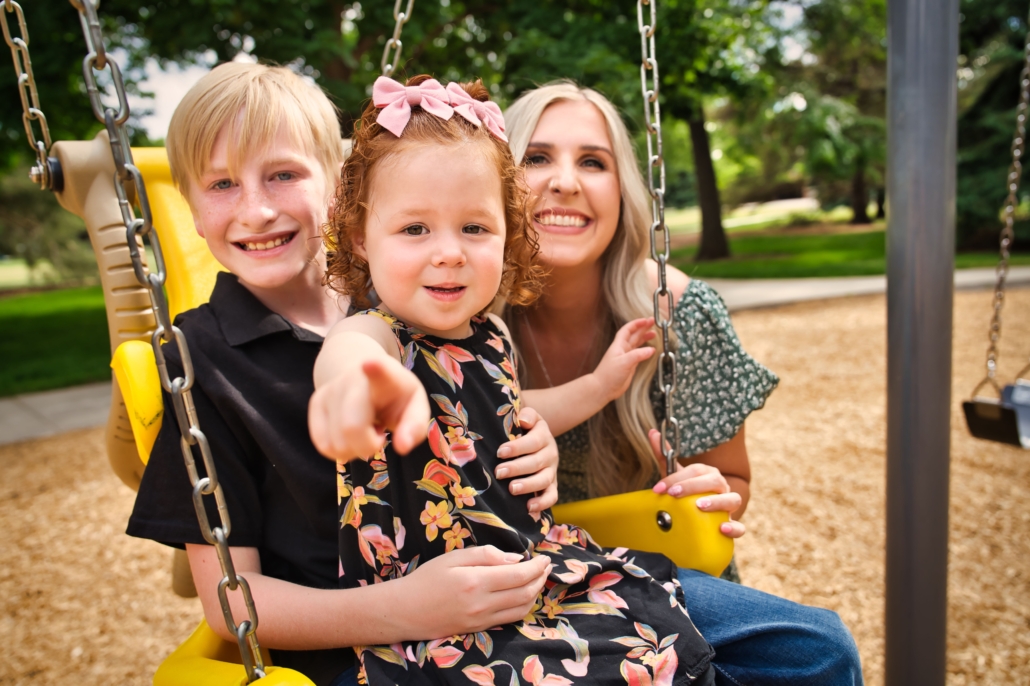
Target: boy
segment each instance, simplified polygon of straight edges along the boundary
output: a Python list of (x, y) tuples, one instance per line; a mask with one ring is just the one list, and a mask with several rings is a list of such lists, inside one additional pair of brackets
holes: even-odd
[[(491, 547), (461, 549), (424, 565), (405, 578), (365, 588), (338, 590), (338, 543), (335, 465), (317, 453), (307, 432), (307, 407), (313, 388), (312, 371), (326, 331), (347, 315), (348, 304), (322, 286), (325, 262), (320, 232), (344, 157), (336, 112), (321, 90), (284, 68), (229, 62), (216, 68), (191, 89), (174, 113), (166, 142), (174, 180), (190, 204), (198, 232), (228, 273), (220, 274), (209, 303), (176, 318), (188, 341), (197, 378), (192, 391), (200, 423), (211, 444), (232, 522), (230, 541), (236, 570), (249, 581), (259, 616), (259, 639), (277, 665), (298, 669), (318, 684), (353, 683), (354, 653), (346, 646), (433, 638), (477, 631), (525, 616), (547, 575), (545, 558), (522, 562)], [(201, 536), (180, 449), (178, 423), (166, 419), (155, 443), (126, 532), (185, 549), (209, 625), (230, 642), (215, 590), (222, 575), (214, 549)], [(558, 452), (544, 422), (526, 416), (527, 435), (502, 447), (500, 457), (526, 456), (498, 468), (498, 478), (531, 475), (511, 483), (524, 492), (543, 492), (529, 504), (534, 511), (549, 507), (556, 499), (553, 483)], [(182, 375), (181, 362), (173, 346), (166, 349), (171, 375)], [(462, 594), (461, 604), (432, 590), (456, 587)], [(247, 616), (238, 593), (229, 594), (237, 619)]]

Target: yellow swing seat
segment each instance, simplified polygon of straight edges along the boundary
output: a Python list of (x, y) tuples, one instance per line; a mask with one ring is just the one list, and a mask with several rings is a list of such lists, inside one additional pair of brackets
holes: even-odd
[[(135, 281), (113, 183), (114, 168), (104, 130), (91, 142), (58, 142), (51, 153), (60, 159), (66, 180), (64, 190), (57, 196), (64, 207), (85, 219), (101, 270), (113, 351), (112, 366), (117, 383), (113, 390), (112, 413), (108, 428), (108, 450), (113, 469), (128, 485), (136, 487), (163, 420), (163, 399), (150, 338), (155, 325), (147, 294)], [(729, 519), (726, 513), (704, 513), (695, 506), (698, 496), (679, 498), (642, 491), (556, 506), (553, 510), (556, 521), (584, 527), (600, 545), (664, 553), (680, 567), (696, 569), (718, 576), (728, 564), (733, 554), (733, 541), (719, 533), (719, 525)], [(220, 267), (196, 233), (188, 205), (172, 183), (166, 154), (163, 148), (133, 149), (133, 157), (144, 178), (166, 264), (168, 305), (172, 317), (207, 301)], [(193, 634), (163, 662), (155, 675), (155, 684), (170, 686), (236, 686), (246, 680), (236, 645), (223, 641), (203, 620)], [(269, 684), (311, 684), (310, 680), (293, 670), (271, 667), (261, 682)]]

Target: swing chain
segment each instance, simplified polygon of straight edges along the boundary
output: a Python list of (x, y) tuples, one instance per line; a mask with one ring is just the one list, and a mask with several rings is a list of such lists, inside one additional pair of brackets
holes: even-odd
[[(391, 38), (385, 44), (381, 60), (381, 71), (384, 76), (391, 76), (396, 70), (401, 57), (402, 43), (400, 39), (403, 26), (410, 20), (415, 0), (408, 0), (405, 10), (401, 13), (401, 6), (404, 0), (395, 0), (393, 15), (395, 20), (395, 27)], [(392, 59), (389, 55), (393, 51)]]
[[(52, 142), (47, 120), (41, 108), (29, 50), (29, 35), (22, 8), (15, 0), (0, 0), (0, 22), (5, 40), (10, 48), (18, 83), (19, 93), (23, 110), (23, 122), (28, 144), (36, 156), (37, 161), (30, 171), (30, 177), (44, 189), (51, 188), (53, 170), (47, 154)], [(13, 37), (8, 22), (8, 14), (15, 15), (20, 33), (20, 37)], [(33, 125), (34, 121), (39, 123), (41, 138), (36, 136)]]
[(999, 252), (1000, 256), (996, 271), (996, 281), (993, 296), (993, 313), (988, 333), (989, 344), (986, 356), (986, 375), (973, 391), (974, 396), (984, 386), (990, 384), (1001, 396), (1001, 391), (996, 380), (998, 351), (1002, 326), (1002, 309), (1004, 304), (1006, 280), (1008, 275), (1011, 244), (1014, 240), (1014, 230), (1015, 210), (1019, 203), (1018, 192), (1022, 171), (1027, 125), (1027, 118), (1030, 113), (1030, 32), (1028, 32), (1024, 52), (1024, 64), (1020, 77), (1020, 99), (1017, 108), (1017, 119), (1016, 130), (1011, 148), (1012, 160), (1006, 180), (1008, 193), (1004, 209), (1004, 225), (1001, 232)]
[[(203, 537), (215, 548), (223, 574), (217, 591), (228, 631), (236, 637), (249, 683), (266, 675), (256, 634), (258, 619), (249, 585), (235, 570), (228, 543), (231, 527), (230, 518), (207, 438), (200, 428), (191, 392), (195, 376), (185, 336), (172, 322), (164, 292), (166, 273), (164, 258), (157, 232), (153, 230), (153, 217), (143, 176), (134, 163), (127, 126), (130, 110), (120, 70), (114, 60), (105, 56), (97, 11), (99, 0), (69, 0), (79, 13), (88, 53), (82, 64), (93, 112), (106, 128), (115, 165), (114, 185), (126, 233), (126, 239), (136, 279), (148, 292), (157, 326), (150, 339), (162, 386), (170, 395), (181, 435), (180, 445), (192, 487), (192, 497)], [(101, 71), (109, 67), (118, 105), (117, 109), (105, 106), (93, 70)], [(179, 350), (184, 376), (170, 378), (161, 343), (174, 343)], [(248, 618), (236, 625), (226, 591), (241, 591)], [(208, 518), (205, 496), (213, 496), (220, 524), (212, 527)], [(153, 250), (154, 268), (148, 269), (140, 249), (145, 238)], [(193, 445), (199, 449), (207, 476), (200, 476), (193, 453)], [(134, 206), (139, 206), (140, 216), (135, 215)]]
[[(661, 132), (661, 122), (659, 98), (660, 86), (658, 63), (655, 48), (656, 12), (657, 0), (637, 0), (638, 29), (640, 33), (642, 58), (640, 70), (641, 90), (643, 98), (647, 144), (647, 179), (652, 202), (652, 223), (650, 235), (651, 255), (658, 265), (658, 285), (653, 295), (654, 319), (661, 331), (662, 345), (657, 367), (659, 386), (662, 392), (664, 409), (660, 430), (662, 436), (667, 475), (675, 470), (680, 447), (680, 425), (673, 412), (673, 397), (677, 382), (677, 366), (670, 333), (671, 317), (674, 310), (673, 295), (667, 284), (667, 266), (670, 256), (670, 234), (664, 218), (666, 181)], [(645, 6), (649, 6), (649, 23), (645, 24)], [(662, 315), (661, 304), (664, 298), (667, 315)], [(648, 71), (651, 75), (649, 86)]]

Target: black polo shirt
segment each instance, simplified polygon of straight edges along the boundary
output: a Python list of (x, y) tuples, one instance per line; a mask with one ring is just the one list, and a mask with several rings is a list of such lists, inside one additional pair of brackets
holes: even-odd
[[(209, 303), (182, 314), (174, 322), (186, 335), (196, 376), (192, 392), (201, 429), (208, 438), (231, 518), (230, 546), (258, 548), (263, 574), (311, 588), (338, 589), (337, 501), (335, 464), (315, 451), (308, 432), (307, 409), (313, 390), (313, 367), (324, 338), (291, 323), (266, 307), (230, 274), (220, 272)], [(192, 491), (180, 448), (180, 434), (169, 395), (165, 394), (166, 415), (144, 474), (126, 533), (182, 549), (186, 543), (204, 544), (191, 497)], [(302, 672), (321, 685), (355, 663), (352, 649), (322, 651), (272, 651), (273, 663)], [(172, 378), (182, 374), (181, 359), (175, 346), (163, 346)], [(219, 521), (212, 497), (208, 499), (208, 515), (213, 526)], [(197, 452), (198, 470), (205, 472)]]

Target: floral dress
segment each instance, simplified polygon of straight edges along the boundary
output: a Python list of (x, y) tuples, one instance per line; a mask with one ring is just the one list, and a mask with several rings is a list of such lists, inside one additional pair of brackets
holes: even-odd
[(624, 550), (604, 551), (580, 528), (555, 524), (549, 511), (530, 515), (526, 496), (511, 496), (507, 482), (494, 479), (497, 447), (520, 434), (516, 419), (521, 400), (510, 344), (490, 320), (473, 319), (471, 337), (459, 340), (441, 339), (409, 327), (383, 311), (369, 310), (366, 314), (383, 318), (396, 334), (402, 362), (418, 376), (429, 395), (432, 415), (427, 441), (407, 455), (399, 456), (389, 446), (370, 458), (339, 465), (338, 480), (340, 511), (340, 580), (343, 587), (362, 586), (402, 577), (431, 559), (459, 548), (488, 544), (526, 557), (548, 555), (554, 566), (530, 614), (521, 621), (474, 634), (390, 645), (354, 647), (361, 662), (359, 681), (375, 684), (482, 684), (561, 686), (575, 681), (596, 684), (710, 684), (712, 651), (680, 604), (674, 565), (663, 556)]

